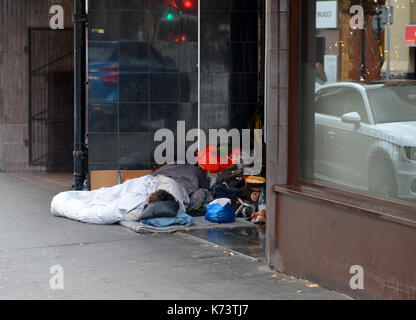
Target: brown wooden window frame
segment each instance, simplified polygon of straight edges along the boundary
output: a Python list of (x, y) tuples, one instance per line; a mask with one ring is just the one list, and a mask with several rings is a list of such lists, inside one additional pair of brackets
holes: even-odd
[(287, 177), (288, 184), (284, 186), (275, 186), (274, 190), (279, 193), (289, 194), (301, 197), (305, 197), (322, 203), (336, 206), (356, 212), (384, 219), (392, 222), (406, 225), (416, 229), (416, 207), (399, 202), (379, 199), (368, 196), (326, 186), (304, 180), (300, 178), (300, 125), (301, 65), (302, 57), (305, 57), (307, 48), (305, 38), (302, 38), (302, 28), (307, 27), (308, 15), (306, 7), (301, 4), (311, 0), (289, 0), (289, 112), (288, 157), (289, 162)]

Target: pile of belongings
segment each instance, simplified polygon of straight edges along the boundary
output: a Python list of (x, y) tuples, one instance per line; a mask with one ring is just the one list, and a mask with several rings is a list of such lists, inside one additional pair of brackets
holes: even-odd
[[(254, 223), (262, 224), (266, 222), (265, 199), (265, 191), (266, 179), (260, 176), (249, 176), (245, 175), (246, 169), (247, 168), (244, 164), (240, 164), (238, 160), (245, 156), (240, 149), (235, 149), (231, 151), (227, 157), (219, 155), (220, 148), (229, 147), (227, 146), (218, 147), (210, 145), (198, 153), (196, 159), (199, 166), (204, 172), (210, 181), (210, 189), (212, 196), (215, 200), (207, 205), (200, 207), (196, 213), (188, 210), (188, 214), (209, 214), (211, 219), (211, 212), (206, 212), (207, 208), (219, 199), (230, 201), (224, 207), (223, 213), (228, 212), (227, 208), (230, 207), (235, 211), (235, 217), (241, 216)], [(214, 159), (213, 163), (209, 163), (211, 159)], [(258, 203), (262, 201), (261, 205)]]
[[(258, 223), (265, 223), (265, 208), (258, 210), (258, 200), (265, 185), (265, 178), (244, 176), (244, 165), (236, 164), (234, 160), (240, 150), (233, 150), (227, 159), (227, 165), (206, 165), (201, 160), (216, 149), (211, 146), (197, 156), (197, 160), (202, 162), (197, 166), (172, 164), (166, 165), (143, 177), (129, 180), (109, 188), (103, 188), (92, 191), (74, 191), (62, 192), (54, 197), (51, 204), (51, 213), (56, 216), (63, 217), (87, 223), (98, 224), (111, 224), (127, 221), (131, 222), (136, 221), (155, 227), (165, 227), (173, 225), (192, 226), (194, 217), (204, 216), (209, 221), (217, 223), (232, 223), (236, 217), (240, 215), (248, 220)], [(163, 190), (173, 196), (174, 200), (149, 203), (148, 196), (159, 190)]]

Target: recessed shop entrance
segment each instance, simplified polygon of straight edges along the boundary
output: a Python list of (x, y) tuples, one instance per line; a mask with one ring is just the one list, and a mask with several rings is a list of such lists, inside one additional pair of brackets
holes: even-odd
[[(118, 171), (150, 170), (156, 165), (155, 150), (161, 142), (155, 141), (155, 133), (160, 129), (168, 129), (177, 136), (178, 121), (184, 122), (187, 134), (191, 129), (202, 129), (205, 133), (210, 129), (238, 130), (241, 134), (243, 129), (264, 129), (265, 0), (247, 0), (231, 1), (193, 0), (187, 1), (155, 0), (135, 2), (131, 1), (98, 1), (90, 0), (88, 8), (88, 155), (91, 185), (96, 185), (94, 178), (98, 172), (109, 171), (116, 176)], [(234, 239), (250, 237), (247, 233), (226, 233)], [(203, 231), (194, 234), (203, 238), (214, 234)], [(184, 143), (177, 138), (175, 144)], [(175, 153), (175, 161), (180, 157)], [(115, 182), (113, 175), (109, 181)]]

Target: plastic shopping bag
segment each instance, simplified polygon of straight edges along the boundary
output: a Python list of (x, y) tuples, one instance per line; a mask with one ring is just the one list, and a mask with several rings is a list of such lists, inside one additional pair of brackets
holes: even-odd
[(224, 208), (221, 204), (217, 203), (213, 203), (215, 204), (210, 204), (206, 206), (206, 212), (205, 219), (213, 223), (225, 224), (226, 223), (231, 223), (235, 222), (235, 213), (233, 209), (228, 205), (224, 206)]

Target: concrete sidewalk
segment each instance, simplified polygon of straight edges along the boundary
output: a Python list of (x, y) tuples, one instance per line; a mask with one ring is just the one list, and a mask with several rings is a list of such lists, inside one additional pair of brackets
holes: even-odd
[[(0, 299), (178, 299), (182, 300), (217, 299), (273, 299), (346, 299), (346, 296), (318, 287), (308, 287), (310, 283), (279, 274), (268, 269), (264, 264), (236, 254), (232, 255), (228, 252), (216, 246), (182, 234), (162, 235), (138, 235), (118, 225), (108, 226), (89, 225), (52, 216), (50, 212), (50, 202), (55, 193), (6, 174), (0, 174)], [(64, 274), (64, 290), (51, 290), (49, 283), (51, 277), (50, 268), (55, 265), (63, 266)]]

